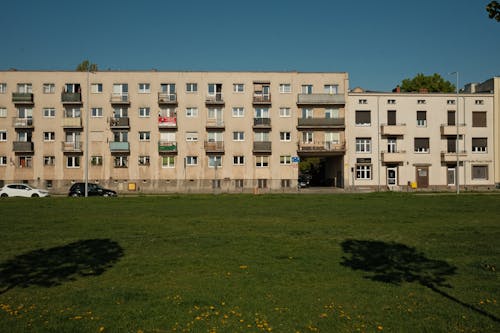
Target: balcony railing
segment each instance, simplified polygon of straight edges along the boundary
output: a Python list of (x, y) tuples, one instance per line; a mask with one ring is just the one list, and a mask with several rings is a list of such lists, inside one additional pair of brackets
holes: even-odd
[(111, 153), (126, 153), (130, 152), (130, 146), (129, 142), (110, 142), (110, 149)]
[(71, 141), (67, 142), (62, 142), (62, 151), (65, 152), (82, 152), (83, 147), (82, 142), (83, 141)]
[(466, 132), (466, 124), (462, 123), (458, 125), (458, 127), (455, 125), (441, 124), (441, 135), (446, 136), (458, 135), (457, 134), (457, 129), (459, 135), (464, 135)]
[(223, 98), (222, 93), (217, 93), (214, 95), (207, 95), (206, 98), (206, 104), (209, 105), (222, 105), (225, 103)]
[(13, 127), (16, 128), (30, 128), (34, 127), (33, 120), (33, 118), (22, 118), (14, 117), (13, 120)]
[(61, 100), (63, 104), (82, 104), (81, 93), (73, 93), (63, 92), (61, 95)]
[(34, 97), (33, 93), (25, 93), (13, 92), (12, 95), (12, 102), (16, 104), (33, 104), (34, 102)]
[[(441, 151), (441, 161), (444, 162), (456, 162), (457, 160), (457, 152), (455, 152)], [(467, 151), (463, 150), (458, 151), (458, 155), (459, 159), (462, 159), (466, 157), (467, 155)]]
[(298, 94), (297, 105), (341, 105), (345, 104), (345, 98), (344, 94), (327, 94), (324, 93), (320, 94)]
[(110, 127), (113, 128), (129, 128), (129, 117), (118, 117), (120, 118), (115, 117), (111, 117), (109, 121), (110, 123)]
[(341, 128), (345, 127), (345, 119), (343, 118), (299, 118), (298, 121), (298, 127), (301, 128)]
[(66, 128), (81, 128), (82, 126), (82, 118), (80, 117), (67, 117), (63, 118), (63, 127)]
[(253, 153), (262, 154), (271, 154), (272, 152), (272, 145), (271, 141), (254, 141), (253, 144)]
[(402, 123), (404, 124), (387, 125), (389, 124), (381, 124), (381, 135), (388, 136), (403, 136), (405, 133), (406, 128), (406, 124)]
[(324, 154), (326, 155), (331, 154), (335, 155), (341, 153), (345, 153), (346, 148), (344, 142), (320, 141), (316, 142), (305, 142), (299, 143), (299, 148), (298, 146), (299, 153), (306, 154)]
[(402, 150), (397, 150), (395, 151), (390, 151), (392, 152), (385, 151), (381, 151), (381, 156), (382, 162), (387, 163), (400, 163), (404, 162), (406, 155), (406, 151)]
[(14, 141), (13, 144), (13, 150), (14, 152), (33, 153), (34, 151), (34, 143), (30, 141)]
[(213, 141), (209, 140), (204, 142), (204, 146), (206, 153), (224, 153), (224, 142), (222, 141)]
[(158, 124), (159, 128), (176, 128), (177, 126), (177, 117), (172, 117), (158, 116)]
[(221, 119), (207, 119), (206, 128), (209, 129), (224, 129), (225, 127), (224, 121)]
[(128, 93), (112, 93), (111, 95), (110, 102), (113, 104), (130, 104), (130, 101)]
[(254, 93), (253, 98), (253, 104), (271, 104), (271, 95), (270, 93), (266, 94), (260, 93)]
[(170, 153), (177, 153), (177, 145), (176, 141), (161, 141), (161, 139), (158, 143), (158, 149), (159, 153), (169, 154)]
[(270, 128), (271, 126), (271, 118), (254, 118), (253, 128)]
[(177, 104), (177, 95), (176, 93), (172, 93), (160, 92), (158, 94), (158, 103), (161, 104)]

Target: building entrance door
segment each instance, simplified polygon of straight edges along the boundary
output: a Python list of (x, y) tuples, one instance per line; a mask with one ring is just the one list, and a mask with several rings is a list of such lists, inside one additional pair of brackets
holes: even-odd
[(389, 186), (393, 186), (398, 184), (397, 175), (397, 167), (387, 167), (387, 185)]
[(447, 182), (448, 186), (452, 186), (456, 185), (455, 176), (456, 171), (455, 167), (448, 167), (447, 170)]
[(416, 167), (416, 175), (417, 187), (420, 188), (427, 188), (429, 184), (429, 172), (428, 167)]

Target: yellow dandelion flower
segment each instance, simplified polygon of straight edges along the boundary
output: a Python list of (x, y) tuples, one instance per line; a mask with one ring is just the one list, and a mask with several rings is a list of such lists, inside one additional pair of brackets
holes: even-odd
[(100, 328), (99, 326), (99, 331), (100, 333), (104, 331), (105, 329), (102, 325)]
[(379, 325), (378, 324), (377, 329), (378, 331), (382, 331), (383, 330), (383, 326)]
[(242, 269), (246, 269), (249, 267), (246, 265), (240, 265), (239, 268)]

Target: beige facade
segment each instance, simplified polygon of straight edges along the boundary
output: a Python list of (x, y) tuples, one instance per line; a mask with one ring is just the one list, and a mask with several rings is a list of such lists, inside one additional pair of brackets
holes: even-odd
[(0, 178), (3, 182), (24, 181), (39, 187), (49, 187), (54, 192), (64, 193), (73, 182), (83, 181), (87, 171), (89, 180), (123, 192), (134, 190), (143, 192), (256, 191), (295, 191), (297, 186), (298, 158), (318, 157), (324, 161), (323, 177), (333, 186), (344, 186), (345, 125), (348, 78), (347, 73), (249, 72), (130, 72), (101, 71), (93, 73), (78, 72), (0, 71)]
[[(495, 165), (494, 152), (498, 145), (494, 135), (494, 128), (499, 128), (494, 113), (494, 98), (492, 93), (470, 93), (450, 94), (412, 93), (371, 93), (356, 89), (349, 94), (347, 106), (346, 133), (348, 140), (345, 174), (350, 176), (347, 184), (356, 188), (362, 187), (384, 189), (408, 189), (412, 187), (434, 189), (445, 189), (456, 190), (457, 177), (462, 189), (495, 188)], [(457, 133), (459, 138), (457, 147)]]

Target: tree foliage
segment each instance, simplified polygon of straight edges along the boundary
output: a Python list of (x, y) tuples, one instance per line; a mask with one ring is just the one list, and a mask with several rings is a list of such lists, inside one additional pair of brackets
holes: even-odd
[(89, 71), (94, 72), (98, 70), (98, 68), (97, 64), (91, 63), (90, 64), (89, 60), (85, 60), (76, 67), (76, 71), (86, 72)]
[(401, 86), (401, 92), (418, 92), (423, 90), (429, 92), (443, 92), (445, 93), (454, 92), (456, 88), (452, 83), (444, 79), (437, 73), (427, 76), (422, 73), (418, 73), (414, 78), (410, 79), (403, 79)]
[(500, 3), (496, 1), (491, 1), (486, 7), (487, 13), (488, 11), (489, 17), (490, 19), (494, 19), (498, 22), (500, 22)]

